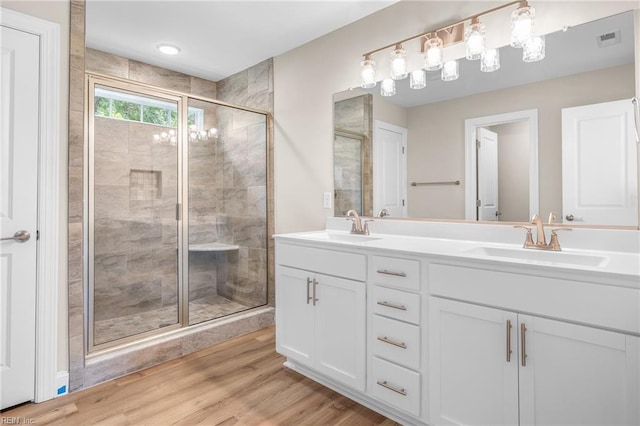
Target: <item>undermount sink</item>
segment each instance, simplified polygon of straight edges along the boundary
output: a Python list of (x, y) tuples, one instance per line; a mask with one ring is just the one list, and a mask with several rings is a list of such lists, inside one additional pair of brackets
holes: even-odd
[(604, 256), (576, 253), (569, 253), (561, 251), (542, 251), (530, 249), (516, 249), (489, 247), (476, 247), (467, 251), (467, 253), (477, 255), (491, 257), (526, 260), (559, 264), (596, 267), (604, 265), (608, 259)]
[(318, 232), (314, 233), (304, 234), (303, 237), (308, 238), (320, 240), (331, 241), (337, 241), (357, 243), (361, 243), (373, 241), (382, 239), (378, 237), (368, 235), (364, 235), (341, 233)]

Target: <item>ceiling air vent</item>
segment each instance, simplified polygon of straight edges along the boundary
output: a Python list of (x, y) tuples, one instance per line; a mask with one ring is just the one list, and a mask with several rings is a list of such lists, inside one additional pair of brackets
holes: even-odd
[(606, 33), (600, 35), (596, 37), (598, 46), (600, 48), (609, 46), (621, 43), (620, 30)]

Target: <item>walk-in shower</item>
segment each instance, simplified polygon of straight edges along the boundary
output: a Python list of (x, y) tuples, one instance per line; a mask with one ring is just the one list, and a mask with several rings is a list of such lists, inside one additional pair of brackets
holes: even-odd
[(95, 351), (158, 333), (211, 320), (267, 304), (267, 113), (122, 80), (95, 75), (88, 75), (90, 113), (88, 117), (89, 150), (88, 185), (88, 333), (89, 351)]

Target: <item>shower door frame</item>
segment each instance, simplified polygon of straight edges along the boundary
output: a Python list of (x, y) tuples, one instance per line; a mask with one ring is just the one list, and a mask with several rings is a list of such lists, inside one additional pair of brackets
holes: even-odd
[[(272, 208), (270, 204), (273, 192), (271, 135), (272, 117), (268, 111), (232, 104), (201, 96), (181, 92), (123, 78), (92, 72), (85, 72), (85, 85), (87, 92), (85, 99), (85, 138), (88, 142), (85, 156), (87, 160), (84, 179), (84, 191), (88, 201), (84, 206), (84, 229), (88, 230), (83, 240), (84, 244), (85, 298), (84, 308), (86, 348), (87, 356), (94, 355), (144, 339), (204, 325), (217, 320), (223, 320), (229, 316), (212, 319), (189, 326), (188, 286), (189, 280), (189, 252), (188, 247), (189, 225), (189, 164), (188, 117), (189, 99), (207, 102), (216, 105), (259, 114), (265, 116), (265, 133), (266, 139), (265, 154), (266, 186), (267, 190), (266, 207), (266, 272), (265, 281), (266, 299), (264, 304), (238, 312), (243, 313), (269, 305), (269, 281), (272, 267), (271, 262), (272, 255), (269, 242), (269, 230), (272, 225)], [(158, 98), (177, 103), (178, 122), (177, 135), (177, 156), (178, 190), (176, 210), (178, 262), (177, 266), (178, 288), (178, 323), (96, 345), (94, 341), (94, 312), (93, 308), (94, 294), (94, 249), (95, 233), (94, 224), (95, 181), (94, 170), (94, 118), (95, 88), (96, 84)]]

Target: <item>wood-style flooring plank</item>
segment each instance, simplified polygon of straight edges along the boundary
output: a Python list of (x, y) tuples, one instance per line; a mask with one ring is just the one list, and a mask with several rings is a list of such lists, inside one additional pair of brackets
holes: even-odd
[(30, 419), (37, 425), (65, 425), (136, 426), (193, 425), (214, 426), (341, 425), (348, 426), (381, 425), (390, 426), (396, 423), (283, 366), (284, 358), (276, 353), (274, 328), (270, 327), (90, 388), (39, 404), (26, 404), (1, 412), (0, 425), (7, 418), (16, 417)]

